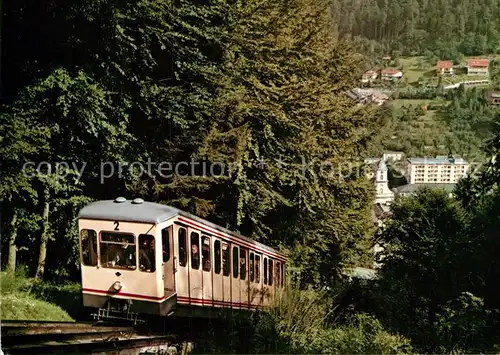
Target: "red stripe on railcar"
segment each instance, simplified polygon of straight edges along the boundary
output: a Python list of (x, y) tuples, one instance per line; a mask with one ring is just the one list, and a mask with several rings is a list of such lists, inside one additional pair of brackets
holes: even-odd
[(100, 290), (84, 288), (81, 290), (84, 292), (91, 292), (96, 293), (105, 294), (109, 296), (116, 296), (131, 297), (150, 300), (159, 301), (165, 300), (169, 297), (159, 297), (143, 295), (127, 293), (120, 292), (116, 293), (110, 293), (109, 291), (105, 290)]
[(196, 298), (192, 298), (180, 296), (178, 296), (177, 299), (178, 303), (186, 304), (193, 303), (201, 305), (205, 304), (210, 305), (214, 303), (221, 306), (231, 306), (243, 308), (256, 308), (263, 307), (260, 305), (254, 305), (246, 303), (235, 303), (227, 301), (210, 301), (202, 299)]

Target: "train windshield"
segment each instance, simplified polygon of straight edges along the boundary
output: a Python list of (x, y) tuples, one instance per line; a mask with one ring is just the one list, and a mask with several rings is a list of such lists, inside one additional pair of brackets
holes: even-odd
[(112, 268), (129, 269), (133, 270), (136, 269), (136, 254), (135, 235), (130, 234), (111, 232), (100, 232), (100, 249), (101, 263), (102, 267)]

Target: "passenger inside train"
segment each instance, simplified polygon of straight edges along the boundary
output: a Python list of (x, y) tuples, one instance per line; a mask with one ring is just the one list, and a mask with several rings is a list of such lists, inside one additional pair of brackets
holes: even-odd
[(149, 235), (140, 235), (139, 238), (140, 242), (139, 259), (139, 270), (146, 272), (155, 272), (155, 261), (154, 248), (155, 244), (154, 237)]
[(202, 255), (202, 266), (204, 271), (210, 271), (211, 267), (210, 260), (210, 242), (209, 238), (205, 237), (203, 238)]
[(101, 246), (101, 264), (105, 267), (119, 268), (136, 269), (136, 258), (134, 237), (130, 235), (120, 235), (115, 233), (103, 232), (101, 235), (100, 248)]
[(199, 249), (197, 244), (192, 241), (191, 252), (191, 260), (192, 268), (197, 269), (199, 268), (199, 262), (200, 264), (199, 255)]

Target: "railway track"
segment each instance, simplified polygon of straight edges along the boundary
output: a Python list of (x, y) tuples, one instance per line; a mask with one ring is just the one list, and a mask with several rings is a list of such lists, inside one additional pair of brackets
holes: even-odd
[(163, 354), (176, 353), (173, 347), (177, 342), (177, 337), (173, 335), (167, 335), (151, 334), (136, 327), (124, 326), (108, 326), (87, 322), (82, 323), (66, 322), (35, 322), (29, 321), (23, 322), (1, 321), (1, 347), (5, 355), (24, 354), (36, 354), (40, 355), (51, 354), (83, 354), (102, 355), (106, 354), (123, 355), (137, 355), (143, 353)]

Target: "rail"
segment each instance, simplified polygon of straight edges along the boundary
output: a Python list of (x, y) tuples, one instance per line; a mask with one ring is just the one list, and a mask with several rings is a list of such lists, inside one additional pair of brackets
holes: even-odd
[(5, 355), (24, 354), (37, 354), (41, 355), (48, 354), (107, 354), (112, 353), (118, 355), (137, 355), (143, 353), (168, 353), (173, 352), (172, 347), (177, 344), (177, 335), (149, 334), (147, 330), (128, 326), (106, 326), (88, 322), (46, 322), (18, 321), (1, 321), (1, 347)]

